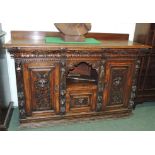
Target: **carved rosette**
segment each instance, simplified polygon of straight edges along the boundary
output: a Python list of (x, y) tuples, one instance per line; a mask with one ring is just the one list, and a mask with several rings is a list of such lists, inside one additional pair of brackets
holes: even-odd
[(103, 95), (104, 85), (103, 81), (105, 70), (105, 60), (101, 60), (98, 74), (99, 74), (98, 77), (98, 83), (97, 98), (97, 105), (96, 109), (97, 111), (101, 111), (102, 109), (103, 99)]
[(23, 80), (23, 75), (21, 62), (17, 61), (16, 61), (15, 65), (16, 71), (17, 86), (18, 96), (19, 111), (19, 115), (20, 119), (22, 119), (26, 118), (25, 105), (24, 91)]
[(60, 62), (60, 112), (61, 114), (65, 114), (66, 108), (66, 59), (65, 50), (62, 50), (62, 56)]
[(131, 94), (129, 102), (129, 109), (132, 109), (134, 105), (134, 100), (136, 96), (137, 84), (137, 80), (138, 74), (140, 67), (140, 60), (137, 60), (136, 62), (135, 69), (135, 73), (133, 78), (132, 85)]

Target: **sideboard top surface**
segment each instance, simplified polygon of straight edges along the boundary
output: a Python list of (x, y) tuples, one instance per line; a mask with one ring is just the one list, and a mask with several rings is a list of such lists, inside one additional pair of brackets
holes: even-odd
[(117, 34), (99, 33), (88, 33), (86, 37), (91, 38), (89, 37), (93, 37), (101, 41), (101, 44), (95, 44), (97, 45), (91, 44), (59, 44), (49, 43), (45, 43), (45, 39), (44, 41), (45, 36), (59, 36), (59, 33), (57, 32), (52, 32), (54, 33), (49, 32), (35, 31), (12, 31), (11, 34), (11, 39), (8, 43), (4, 44), (4, 47), (9, 49), (10, 48), (15, 48), (13, 47), (22, 48), (48, 48), (55, 49), (66, 48), (70, 50), (81, 49), (93, 49), (112, 48), (151, 48), (151, 46), (134, 42), (130, 41), (128, 41), (128, 34)]

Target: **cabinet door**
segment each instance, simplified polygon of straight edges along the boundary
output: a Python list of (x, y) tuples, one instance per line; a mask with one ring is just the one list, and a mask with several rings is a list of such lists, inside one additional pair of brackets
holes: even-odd
[(117, 60), (113, 61), (111, 60), (106, 63), (106, 67), (105, 80), (105, 87), (103, 95), (103, 110), (108, 109), (114, 109), (120, 107), (128, 107), (128, 104), (131, 92), (132, 82), (133, 75), (135, 63), (130, 60), (126, 60), (118, 61)]
[(30, 116), (37, 113), (37, 112), (40, 113), (43, 111), (56, 113), (59, 112), (59, 65), (55, 65), (54, 63), (50, 62), (39, 62), (35, 63), (31, 62), (32, 63), (24, 64), (23, 67), (24, 89), (25, 93), (26, 105), (26, 113), (29, 117)]

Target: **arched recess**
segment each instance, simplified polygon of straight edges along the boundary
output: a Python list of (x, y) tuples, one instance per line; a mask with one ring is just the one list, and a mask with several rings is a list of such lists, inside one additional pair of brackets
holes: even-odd
[[(87, 81), (88, 78), (88, 82), (93, 81), (97, 84), (99, 69), (99, 62), (82, 61), (81, 61), (79, 62), (71, 62), (67, 64), (67, 78), (77, 77), (78, 80), (78, 77), (80, 81), (80, 77), (81, 78), (86, 81)], [(84, 79), (85, 78), (87, 79)]]

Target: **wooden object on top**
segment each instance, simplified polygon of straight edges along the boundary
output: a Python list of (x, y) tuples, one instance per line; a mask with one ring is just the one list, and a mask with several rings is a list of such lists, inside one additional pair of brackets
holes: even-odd
[(56, 23), (54, 24), (57, 29), (61, 32), (61, 37), (62, 37), (64, 41), (70, 42), (74, 42), (74, 41), (78, 42), (82, 42), (86, 40), (85, 39), (84, 35), (88, 33), (88, 30), (89, 32), (91, 28), (91, 24), (89, 23)]

